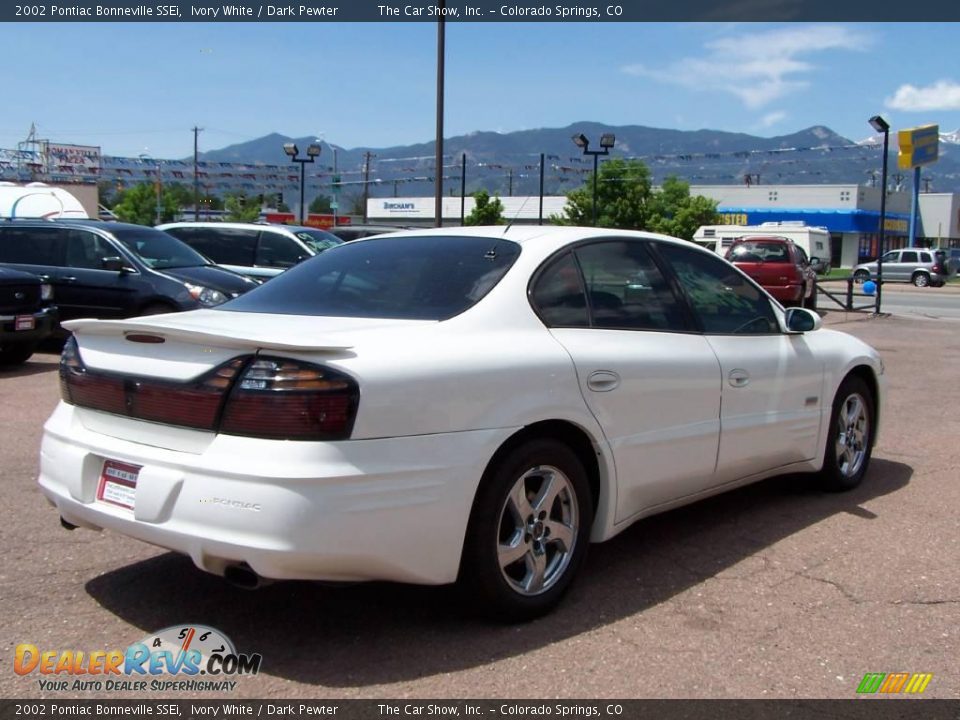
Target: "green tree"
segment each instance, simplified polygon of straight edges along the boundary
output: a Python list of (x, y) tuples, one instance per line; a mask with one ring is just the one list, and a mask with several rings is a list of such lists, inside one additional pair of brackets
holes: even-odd
[(474, 207), (464, 220), (464, 224), (468, 226), (483, 225), (494, 225), (505, 224), (505, 219), (503, 216), (503, 205), (498, 195), (491, 200), (489, 193), (485, 190), (480, 190), (472, 194), (475, 202)]
[[(151, 226), (158, 223), (158, 207), (157, 188), (155, 184), (143, 182), (133, 186), (119, 193), (112, 209), (121, 221), (143, 225)], [(179, 208), (175, 200), (167, 193), (161, 193), (159, 205), (159, 222), (169, 221), (173, 219)]]
[(316, 196), (311, 202), (308, 207), (308, 213), (328, 214), (332, 212), (331, 202), (332, 202), (330, 197), (322, 194)]
[(691, 196), (689, 192), (689, 183), (672, 176), (665, 179), (661, 187), (652, 197), (650, 218), (646, 229), (684, 239), (692, 240), (695, 232), (701, 225), (718, 224), (717, 202), (699, 195)]
[(261, 209), (258, 199), (254, 196), (249, 197), (241, 193), (227, 195), (224, 200), (225, 220), (233, 222), (254, 222), (259, 218)]
[[(659, 189), (652, 188), (649, 170), (641, 161), (613, 158), (601, 164), (598, 173), (597, 201), (598, 211), (597, 226), (651, 231), (691, 240), (698, 226), (717, 223), (716, 202), (702, 196), (690, 196), (688, 183), (675, 177), (667, 177)], [(593, 178), (592, 173), (583, 186), (569, 193), (567, 205), (562, 216), (550, 218), (560, 224), (590, 226), (593, 221)]]
[[(600, 164), (597, 176), (597, 226), (627, 229), (646, 229), (650, 215), (651, 183), (649, 170), (641, 161), (613, 158)], [(593, 177), (592, 172), (583, 186), (567, 194), (568, 202), (561, 216), (550, 218), (558, 224), (588, 226), (593, 225)]]

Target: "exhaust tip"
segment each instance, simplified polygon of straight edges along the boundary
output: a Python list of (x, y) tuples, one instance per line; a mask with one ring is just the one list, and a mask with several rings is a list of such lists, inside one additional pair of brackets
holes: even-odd
[(235, 586), (245, 589), (251, 590), (256, 589), (265, 584), (265, 581), (245, 563), (228, 566), (224, 571), (224, 576), (225, 580)]
[(72, 531), (80, 527), (69, 522), (62, 516), (60, 516), (60, 523), (63, 528), (67, 530)]

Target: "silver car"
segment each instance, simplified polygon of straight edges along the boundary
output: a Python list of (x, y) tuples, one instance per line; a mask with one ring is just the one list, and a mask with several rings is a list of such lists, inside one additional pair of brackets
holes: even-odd
[[(939, 287), (945, 284), (950, 274), (942, 256), (930, 250), (917, 248), (906, 248), (890, 251), (882, 256), (882, 273), (884, 282), (907, 282), (919, 287)], [(858, 264), (853, 269), (854, 280), (859, 283), (877, 278), (878, 262)]]

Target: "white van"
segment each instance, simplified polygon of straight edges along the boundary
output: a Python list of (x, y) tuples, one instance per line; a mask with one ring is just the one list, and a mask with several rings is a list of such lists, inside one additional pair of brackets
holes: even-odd
[(802, 222), (765, 222), (754, 226), (722, 225), (700, 226), (692, 239), (697, 243), (714, 251), (723, 257), (736, 239), (757, 236), (771, 236), (782, 237), (792, 240), (807, 253), (808, 257), (818, 258), (819, 262), (813, 264), (814, 270), (819, 274), (828, 273), (832, 266), (830, 234), (825, 228), (809, 226)]
[(33, 218), (88, 218), (88, 214), (78, 199), (66, 190), (37, 182), (20, 185), (10, 182), (0, 182), (0, 218), (28, 217)]

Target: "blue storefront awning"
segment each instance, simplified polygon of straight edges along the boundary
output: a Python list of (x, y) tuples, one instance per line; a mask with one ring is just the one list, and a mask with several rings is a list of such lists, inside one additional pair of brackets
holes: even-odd
[[(809, 226), (823, 227), (832, 232), (874, 234), (879, 232), (880, 213), (876, 211), (857, 209), (848, 210), (842, 209), (747, 208), (746, 208), (720, 205), (717, 210), (721, 217), (721, 224), (748, 225), (754, 226), (767, 222), (802, 222)], [(906, 236), (909, 231), (909, 215), (894, 213), (886, 213), (885, 234)]]

